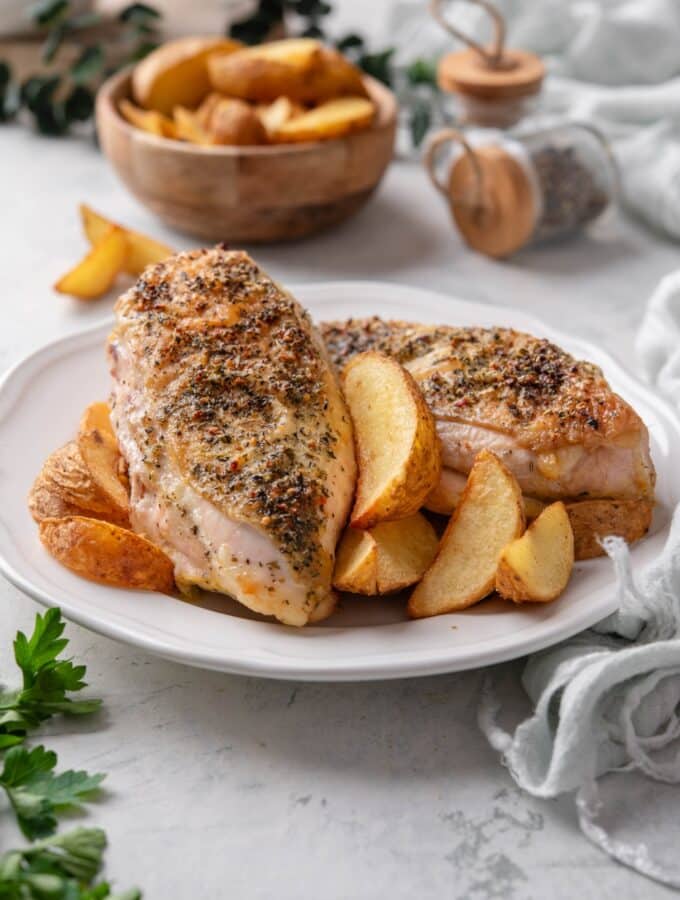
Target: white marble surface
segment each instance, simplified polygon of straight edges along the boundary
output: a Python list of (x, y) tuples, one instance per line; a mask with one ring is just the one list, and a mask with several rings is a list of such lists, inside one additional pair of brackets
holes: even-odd
[[(404, 682), (317, 686), (270, 682), (206, 673), (167, 663), (69, 625), (73, 656), (87, 663), (92, 691), (105, 699), (105, 713), (86, 725), (57, 722), (48, 732), (62, 764), (109, 772), (107, 794), (83, 820), (100, 824), (109, 831), (108, 873), (121, 887), (137, 882), (149, 900), (186, 900), (191, 897), (298, 900), (470, 898), (644, 900), (672, 894), (609, 861), (580, 836), (570, 798), (545, 803), (519, 794), (476, 728), (475, 715), (481, 672)], [(661, 276), (678, 265), (678, 249), (626, 222), (611, 222), (597, 234), (549, 249), (525, 253), (508, 263), (493, 263), (465, 251), (449, 227), (448, 216), (417, 166), (396, 164), (369, 208), (336, 232), (295, 245), (258, 249), (256, 258), (283, 281), (366, 277), (426, 286), (497, 304), (516, 305), (600, 344), (630, 363), (633, 334), (645, 299)], [(45, 341), (109, 315), (111, 300), (82, 304), (52, 294), (50, 283), (84, 251), (75, 205), (82, 199), (119, 220), (186, 248), (192, 241), (166, 231), (124, 192), (92, 145), (84, 141), (42, 140), (14, 127), (0, 130), (3, 211), (0, 259), (3, 275), (0, 365), (3, 369)], [(17, 628), (29, 629), (36, 606), (8, 584), (0, 581), (0, 681), (15, 679), (8, 647)], [(527, 710), (518, 682), (522, 663), (497, 668), (517, 717)], [(0, 815), (0, 848), (20, 840), (6, 817)]]

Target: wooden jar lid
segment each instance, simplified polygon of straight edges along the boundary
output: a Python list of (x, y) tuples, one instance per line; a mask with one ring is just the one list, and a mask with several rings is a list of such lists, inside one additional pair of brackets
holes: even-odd
[(462, 154), (451, 167), (449, 179), (449, 201), (453, 217), (466, 242), (474, 249), (492, 257), (500, 258), (510, 255), (528, 242), (534, 230), (536, 221), (536, 204), (532, 185), (527, 174), (519, 162), (500, 146), (491, 145), (474, 149), (475, 164), (468, 153)]
[(447, 92), (455, 92), (482, 99), (491, 100), (511, 99), (535, 95), (540, 89), (545, 73), (545, 65), (539, 57), (529, 51), (505, 49), (498, 65), (491, 65), (475, 48), (449, 53), (441, 59), (438, 68), (438, 82), (440, 87)]

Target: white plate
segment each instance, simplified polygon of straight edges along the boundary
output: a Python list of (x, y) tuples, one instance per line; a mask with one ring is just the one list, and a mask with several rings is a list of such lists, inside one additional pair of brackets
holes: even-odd
[[(4, 379), (0, 393), (0, 569), (12, 582), (44, 605), (60, 605), (67, 617), (91, 629), (171, 659), (206, 668), (268, 677), (314, 680), (365, 680), (424, 675), (476, 667), (517, 657), (567, 638), (611, 613), (616, 605), (611, 565), (606, 558), (578, 564), (567, 592), (555, 603), (517, 609), (500, 601), (485, 602), (464, 612), (420, 621), (405, 621), (403, 603), (394, 600), (350, 601), (328, 623), (299, 630), (259, 619), (232, 601), (213, 595), (203, 608), (160, 595), (110, 588), (85, 581), (59, 565), (43, 550), (25, 504), (30, 485), (48, 453), (73, 437), (81, 411), (89, 402), (107, 397), (109, 382), (103, 347), (110, 323), (49, 344), (13, 369)], [(636, 566), (651, 560), (661, 549), (669, 529), (670, 511), (680, 499), (680, 467), (676, 448), (680, 446), (680, 425), (670, 408), (599, 349), (557, 332), (517, 311), (470, 303), (447, 296), (389, 284), (341, 282), (298, 286), (293, 292), (317, 320), (374, 314), (422, 322), (511, 326), (552, 339), (577, 356), (600, 364), (614, 389), (631, 402), (649, 426), (661, 500), (649, 535), (632, 549)]]

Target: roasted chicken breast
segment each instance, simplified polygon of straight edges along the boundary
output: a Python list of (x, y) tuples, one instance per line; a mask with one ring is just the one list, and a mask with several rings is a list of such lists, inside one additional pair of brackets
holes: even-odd
[(332, 358), (339, 368), (356, 353), (372, 348), (393, 356), (409, 370), (418, 383), (436, 419), (446, 468), (467, 475), (478, 452), (485, 447), (494, 451), (515, 474), (524, 493), (542, 499), (608, 498), (621, 499), (653, 497), (655, 475), (649, 452), (649, 436), (645, 425), (629, 404), (611, 390), (598, 367), (577, 360), (547, 340), (502, 328), (428, 326), (370, 318), (322, 325), (321, 330)]
[(219, 249), (184, 252), (148, 269), (116, 305), (117, 322), (108, 344), (112, 376), (112, 421), (130, 474), (132, 526), (162, 548), (173, 559), (177, 582), (229, 594), (249, 608), (291, 625), (302, 626), (332, 604), (331, 581), (335, 549), (352, 501), (356, 472), (350, 419), (322, 342), (305, 311), (244, 253)]

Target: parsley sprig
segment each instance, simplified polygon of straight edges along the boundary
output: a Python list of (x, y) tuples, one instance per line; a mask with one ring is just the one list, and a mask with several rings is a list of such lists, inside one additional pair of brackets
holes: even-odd
[(55, 608), (36, 616), (35, 626), (30, 638), (18, 631), (14, 644), (14, 656), (22, 678), (22, 686), (15, 690), (0, 690), (0, 786), (4, 791), (21, 830), (26, 838), (36, 842), (25, 848), (13, 850), (0, 857), (0, 900), (139, 900), (142, 894), (136, 889), (113, 895), (108, 882), (96, 882), (106, 844), (105, 832), (95, 828), (81, 828), (55, 835), (58, 814), (63, 810), (79, 806), (97, 791), (105, 775), (72, 770), (56, 773), (57, 755), (41, 745), (30, 748), (24, 745), (27, 736), (54, 715), (86, 715), (96, 712), (102, 706), (99, 699), (74, 699), (71, 695), (85, 688), (86, 668), (60, 656), (68, 645), (60, 610)]
[(68, 640), (62, 637), (65, 628), (59, 608), (52, 608), (43, 615), (37, 614), (33, 633), (29, 639), (22, 632), (18, 632), (14, 644), (14, 656), (23, 678), (22, 688), (12, 691), (5, 691), (0, 688), (0, 750), (6, 749), (22, 742), (27, 734), (55, 714), (84, 715), (96, 712), (101, 706), (100, 699), (74, 700), (68, 694), (80, 692), (86, 685), (84, 680), (85, 666), (75, 664), (69, 659), (58, 659), (59, 655), (67, 646)]
[(77, 828), (71, 831), (40, 841), (22, 850), (13, 850), (0, 857), (0, 900), (140, 900), (142, 894), (136, 889), (113, 895), (107, 882), (93, 883), (101, 867), (106, 841), (104, 831), (96, 828)]

